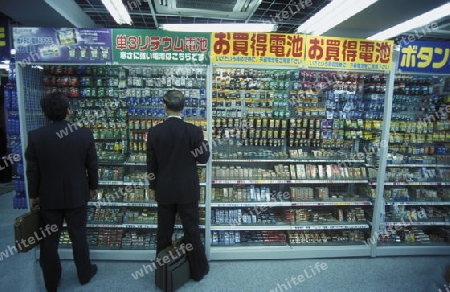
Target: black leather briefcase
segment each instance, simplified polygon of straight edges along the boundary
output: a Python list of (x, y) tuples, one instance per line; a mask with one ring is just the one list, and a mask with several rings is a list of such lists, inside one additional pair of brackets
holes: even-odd
[[(157, 257), (162, 265), (156, 265), (155, 276), (155, 280), (156, 286), (163, 290), (163, 291), (170, 292), (174, 291), (182, 286), (190, 280), (190, 271), (188, 257), (186, 251), (186, 247), (184, 247), (184, 252), (180, 245), (185, 242), (183, 237), (176, 241), (170, 246), (158, 253)], [(167, 262), (167, 257), (171, 259), (167, 264), (162, 260), (166, 257)]]
[(40, 215), (39, 209), (25, 214), (20, 216), (16, 218), (14, 223), (15, 239), (16, 240), (15, 245), (18, 252), (27, 252), (36, 246), (40, 244), (43, 237), (40, 229), (43, 225)]

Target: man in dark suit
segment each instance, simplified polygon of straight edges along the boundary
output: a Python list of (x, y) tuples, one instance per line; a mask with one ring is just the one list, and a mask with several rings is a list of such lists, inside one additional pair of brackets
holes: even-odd
[(164, 107), (168, 116), (167, 120), (149, 130), (147, 144), (147, 168), (148, 174), (154, 174), (155, 179), (150, 181), (150, 186), (155, 189), (155, 194), (158, 207), (157, 254), (165, 248), (171, 245), (176, 213), (181, 217), (186, 244), (191, 243), (193, 248), (188, 254), (192, 280), (200, 281), (209, 271), (209, 266), (200, 237), (199, 222), (199, 210), (198, 206), (200, 194), (199, 179), (197, 169), (197, 162), (203, 164), (209, 160), (209, 148), (207, 143), (204, 139), (202, 130), (198, 127), (183, 121), (181, 117), (181, 112), (184, 107), (184, 97), (181, 91), (170, 90), (163, 97)]
[(40, 248), (41, 265), (47, 290), (56, 292), (61, 275), (61, 265), (58, 253), (58, 245), (64, 218), (67, 224), (68, 232), (72, 242), (74, 260), (76, 265), (79, 282), (84, 285), (97, 273), (97, 266), (92, 264), (90, 260), (90, 253), (86, 234), (87, 202), (96, 195), (98, 186), (98, 169), (97, 156), (93, 136), (91, 131), (71, 123), (67, 120), (70, 114), (68, 98), (60, 93), (54, 93), (41, 98), (41, 107), (44, 113), (51, 123), (38, 129), (29, 132), (28, 139), (28, 146), (26, 150), (28, 190), (30, 200), (30, 204), (33, 208), (39, 205), (43, 222), (50, 225), (56, 224), (58, 231), (52, 233), (43, 239)]

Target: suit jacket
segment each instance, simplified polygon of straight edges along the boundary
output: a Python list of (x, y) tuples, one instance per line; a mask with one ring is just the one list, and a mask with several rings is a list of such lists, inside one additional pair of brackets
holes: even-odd
[(147, 169), (148, 175), (154, 174), (154, 180), (150, 180), (151, 188), (155, 188), (156, 201), (165, 204), (180, 204), (191, 203), (199, 200), (200, 191), (198, 174), (197, 169), (197, 162), (203, 164), (207, 162), (209, 158), (209, 148), (208, 144), (204, 139), (202, 130), (198, 127), (188, 123), (176, 117), (172, 117), (150, 129), (148, 133), (147, 144)]
[(27, 164), (28, 193), (30, 198), (40, 198), (40, 207), (43, 209), (63, 209), (80, 207), (86, 204), (90, 199), (90, 194), (89, 189), (98, 189), (98, 161), (93, 136), (91, 131), (85, 128), (79, 127), (64, 120), (62, 121), (54, 122), (50, 124), (29, 132), (28, 139), (28, 146), (25, 153)]

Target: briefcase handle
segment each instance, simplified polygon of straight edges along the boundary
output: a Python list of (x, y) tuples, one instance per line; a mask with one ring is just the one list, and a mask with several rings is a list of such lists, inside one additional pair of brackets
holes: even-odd
[(181, 244), (184, 243), (185, 243), (185, 240), (184, 236), (176, 240), (172, 243), (171, 248), (170, 250), (172, 251), (176, 251)]

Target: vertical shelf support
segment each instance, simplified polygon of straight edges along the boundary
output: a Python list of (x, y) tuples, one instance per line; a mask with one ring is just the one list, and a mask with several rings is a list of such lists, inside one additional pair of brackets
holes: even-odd
[[(373, 212), (372, 228), (371, 233), (371, 239), (375, 240), (374, 244), (371, 244), (371, 256), (376, 258), (376, 249), (381, 219), (382, 208), (385, 208), (383, 201), (384, 193), (384, 183), (385, 179), (386, 163), (388, 151), (389, 136), (390, 132), (390, 127), (392, 112), (393, 92), (395, 76), (394, 70), (390, 70), (388, 77), (388, 81), (386, 85), (383, 120), (382, 131), (379, 147), (379, 162), (377, 175), (376, 196), (375, 204)], [(392, 68), (397, 68), (397, 63), (395, 60), (392, 64)]]

